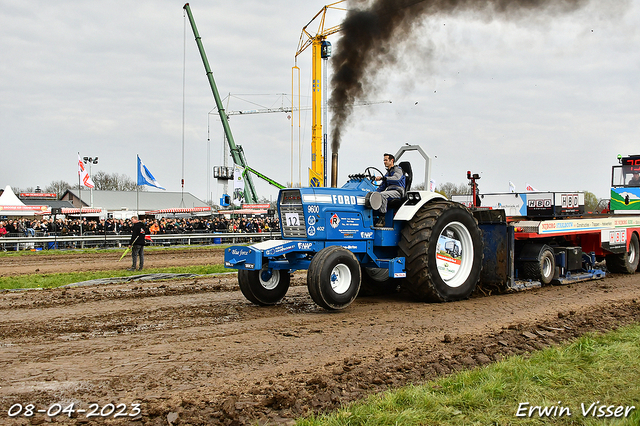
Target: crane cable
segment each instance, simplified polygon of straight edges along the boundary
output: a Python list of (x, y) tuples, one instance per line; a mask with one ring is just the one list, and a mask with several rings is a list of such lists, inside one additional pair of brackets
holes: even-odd
[(186, 12), (183, 8), (183, 64), (182, 87), (182, 147), (181, 151), (182, 161), (181, 188), (181, 201), (179, 207), (183, 208), (185, 207), (184, 198), (184, 176), (185, 166), (184, 168), (185, 159), (184, 155), (185, 149), (185, 103), (186, 81)]

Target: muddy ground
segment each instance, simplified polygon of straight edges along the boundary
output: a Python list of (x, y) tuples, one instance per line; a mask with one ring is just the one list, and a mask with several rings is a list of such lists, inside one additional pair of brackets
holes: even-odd
[[(26, 256), (0, 256), (0, 276), (13, 276), (29, 274), (43, 274), (82, 271), (97, 271), (121, 269), (125, 269), (131, 266), (131, 258), (130, 253), (120, 260), (126, 248), (121, 248), (96, 252), (84, 253), (80, 255), (71, 251), (61, 251), (55, 252), (43, 251), (33, 252)], [(150, 268), (212, 264), (222, 264), (224, 255), (223, 248), (186, 248), (170, 249), (147, 247), (144, 252), (145, 256), (145, 267)]]
[[(315, 306), (307, 292), (304, 273), (297, 273), (286, 299), (277, 306), (265, 308), (251, 305), (238, 290), (235, 275), (210, 276), (186, 280), (120, 284), (0, 293), (0, 424), (82, 424), (89, 423), (163, 425), (196, 424), (200, 425), (291, 424), (293, 418), (327, 410), (383, 390), (430, 379), (564, 342), (588, 332), (606, 331), (640, 320), (640, 276), (613, 275), (602, 280), (489, 296), (478, 292), (469, 301), (441, 304), (422, 304), (402, 292), (388, 297), (362, 297), (343, 312), (327, 312)], [(0, 257), (0, 274), (110, 269), (119, 254), (50, 256)], [(146, 251), (148, 267), (219, 262), (223, 253), (219, 249)], [(95, 409), (97, 416), (88, 418), (89, 412), (47, 417), (46, 411), (54, 412), (73, 403), (75, 409)], [(20, 407), (34, 404), (35, 415), (8, 417)], [(111, 411), (110, 403), (123, 417), (100, 416)]]

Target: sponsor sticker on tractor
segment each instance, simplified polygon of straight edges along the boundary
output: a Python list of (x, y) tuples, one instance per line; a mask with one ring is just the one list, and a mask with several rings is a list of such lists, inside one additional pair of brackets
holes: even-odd
[(335, 229), (336, 228), (338, 227), (340, 223), (340, 219), (338, 215), (335, 213), (331, 216), (330, 221), (330, 223), (331, 227)]
[(447, 280), (455, 276), (459, 269), (461, 264), (462, 246), (460, 241), (456, 239), (448, 237), (444, 235), (440, 235), (438, 242), (436, 256), (436, 264), (441, 277), (445, 280)]

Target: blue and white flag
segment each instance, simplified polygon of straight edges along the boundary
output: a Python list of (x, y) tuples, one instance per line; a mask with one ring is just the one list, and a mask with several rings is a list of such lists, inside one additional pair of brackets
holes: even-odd
[(138, 156), (137, 157), (137, 185), (146, 185), (155, 187), (164, 190), (166, 189), (164, 187), (160, 186), (154, 177)]

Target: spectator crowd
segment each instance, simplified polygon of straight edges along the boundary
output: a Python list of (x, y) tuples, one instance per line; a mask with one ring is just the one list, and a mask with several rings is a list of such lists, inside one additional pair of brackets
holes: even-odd
[[(132, 223), (130, 219), (106, 219), (94, 220), (85, 217), (81, 219), (61, 218), (39, 219), (23, 218), (0, 221), (0, 237), (9, 236), (8, 237), (62, 235), (97, 235), (108, 234), (127, 235), (131, 233)], [(246, 233), (279, 232), (279, 223), (278, 218), (239, 218), (227, 219), (223, 217), (191, 217), (181, 218), (141, 219), (151, 235), (166, 234), (215, 233)]]

